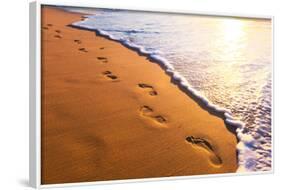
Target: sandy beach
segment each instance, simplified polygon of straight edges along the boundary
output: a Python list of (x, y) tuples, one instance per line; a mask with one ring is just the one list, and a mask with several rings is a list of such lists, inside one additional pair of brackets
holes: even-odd
[(43, 7), (42, 12), (42, 91), (41, 168), (42, 184), (66, 183), (95, 181), (194, 175), (236, 172), (237, 166), (236, 146), (237, 142), (236, 136), (229, 130), (222, 118), (216, 116), (204, 109), (196, 101), (181, 90), (171, 79), (158, 64), (114, 41), (96, 35), (95, 32), (77, 29), (67, 25), (84, 18), (82, 14), (66, 12), (52, 7)]

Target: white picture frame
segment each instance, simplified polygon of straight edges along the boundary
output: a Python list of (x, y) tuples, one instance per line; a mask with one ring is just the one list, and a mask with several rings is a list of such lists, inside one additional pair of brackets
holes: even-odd
[[(274, 17), (266, 15), (256, 15), (234, 14), (215, 12), (203, 12), (180, 10), (159, 10), (136, 7), (122, 7), (124, 6), (113, 7), (101, 5), (95, 3), (72, 1), (38, 0), (38, 1), (30, 3), (30, 55), (30, 65), (29, 70), (30, 76), (29, 83), (30, 87), (29, 100), (30, 104), (29, 133), (29, 175), (30, 185), (35, 188), (42, 188), (61, 187), (90, 185), (107, 184), (129, 183), (134, 182), (156, 181), (163, 180), (177, 180), (198, 178), (230, 176), (261, 174), (270, 174), (274, 173), (274, 117), (273, 119), (274, 111), (274, 96), (272, 99), (272, 171), (261, 171), (252, 173), (226, 174), (214, 174), (190, 176), (168, 177), (141, 179), (131, 179), (107, 181), (89, 182), (83, 182), (62, 184), (42, 185), (41, 182), (41, 109), (41, 49), (40, 51), (41, 43), (41, 9), (42, 5), (50, 5), (65, 6), (99, 8), (120, 9), (140, 11), (166, 12), (171, 13), (177, 13), (201, 15), (214, 16), (242, 17), (253, 18), (260, 18), (271, 19), (272, 27), (272, 46), (274, 39)], [(274, 76), (274, 54), (272, 56), (272, 80)], [(274, 80), (273, 82), (272, 92), (274, 88)], [(272, 54), (275, 52), (273, 48)]]

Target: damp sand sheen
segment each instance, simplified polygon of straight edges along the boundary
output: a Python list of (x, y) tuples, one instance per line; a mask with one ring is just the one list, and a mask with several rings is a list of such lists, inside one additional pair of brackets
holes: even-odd
[(41, 173), (42, 184), (66, 183), (129, 179), (195, 175), (225, 173), (232, 173), (237, 171), (237, 159), (236, 150), (237, 140), (236, 136), (225, 123), (223, 119), (204, 108), (180, 89), (158, 64), (112, 40), (97, 36), (95, 32), (77, 29), (68, 25), (83, 18), (83, 14), (67, 12), (56, 8), (45, 6), (42, 10), (42, 111)]

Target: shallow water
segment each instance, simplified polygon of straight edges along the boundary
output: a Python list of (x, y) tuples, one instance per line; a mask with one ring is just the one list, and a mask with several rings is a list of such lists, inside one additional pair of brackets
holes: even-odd
[(100, 9), (70, 9), (74, 11), (82, 12), (89, 14), (88, 19), (74, 23), (73, 25), (97, 31), (101, 34), (127, 45), (147, 54), (166, 65), (168, 72), (172, 72), (175, 78), (181, 81), (181, 84), (191, 90), (214, 108), (227, 110), (226, 115), (230, 122), (238, 124), (237, 134), (239, 141), (237, 147), (239, 159), (239, 166), (238, 171), (265, 171), (271, 169), (271, 111), (272, 73), (271, 20), (234, 18), (226, 17), (212, 17), (191, 15), (125, 11)]

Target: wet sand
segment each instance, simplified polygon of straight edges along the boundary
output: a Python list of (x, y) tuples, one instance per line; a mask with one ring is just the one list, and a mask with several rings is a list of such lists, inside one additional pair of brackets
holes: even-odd
[(237, 168), (236, 145), (237, 141), (235, 135), (229, 131), (223, 120), (204, 109), (192, 98), (180, 90), (178, 86), (171, 82), (171, 79), (158, 64), (153, 62), (118, 43), (96, 35), (95, 32), (76, 29), (67, 25), (84, 18), (82, 14), (70, 13), (51, 7), (44, 7), (42, 13), (42, 121), (41, 140), (42, 184), (67, 183), (127, 179), (193, 175), (235, 172)]

